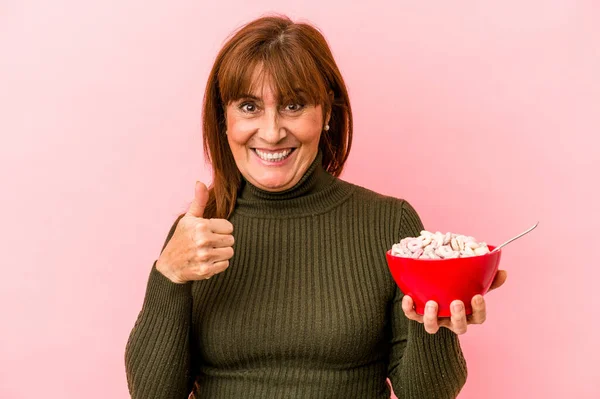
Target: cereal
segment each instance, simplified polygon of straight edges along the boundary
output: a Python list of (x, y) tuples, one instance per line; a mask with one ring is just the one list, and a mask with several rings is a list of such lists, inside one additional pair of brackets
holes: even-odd
[(478, 256), (491, 252), (485, 242), (478, 242), (474, 237), (450, 233), (444, 234), (438, 231), (434, 233), (424, 230), (422, 230), (419, 237), (407, 237), (402, 239), (399, 243), (392, 245), (391, 255), (416, 259), (450, 259), (454, 258)]
[(423, 243), (424, 245), (423, 241), (417, 238), (412, 240), (407, 243), (407, 247), (410, 251), (414, 253), (415, 252), (419, 249), (423, 248), (424, 247)]
[(450, 244), (452, 237), (452, 233), (448, 232), (447, 232), (444, 238), (443, 245), (447, 245)]

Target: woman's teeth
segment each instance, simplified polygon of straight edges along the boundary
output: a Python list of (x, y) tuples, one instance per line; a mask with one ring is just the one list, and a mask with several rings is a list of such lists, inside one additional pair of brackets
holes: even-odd
[(278, 162), (283, 160), (289, 156), (289, 155), (292, 151), (291, 149), (285, 150), (278, 152), (266, 152), (256, 149), (255, 150), (256, 154), (263, 160), (273, 162)]

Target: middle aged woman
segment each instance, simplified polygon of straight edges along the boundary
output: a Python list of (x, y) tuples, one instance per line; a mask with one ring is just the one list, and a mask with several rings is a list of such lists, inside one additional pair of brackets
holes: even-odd
[[(277, 16), (260, 18), (243, 27), (226, 42), (216, 59), (207, 84), (203, 116), (204, 150), (213, 167), (214, 179), (210, 190), (198, 182), (189, 210), (174, 222), (159, 257), (151, 269), (144, 304), (125, 349), (129, 389), (133, 398), (186, 398), (191, 391), (198, 398), (390, 398), (389, 379), (399, 398), (454, 398), (466, 381), (466, 366), (457, 335), (465, 332), (469, 323), (483, 323), (486, 313), (482, 296), (473, 297), (474, 314), (467, 319), (462, 302), (453, 303), (451, 319), (437, 319), (437, 304), (429, 302), (424, 318), (415, 313), (411, 299), (401, 293), (389, 274), (385, 257), (386, 250), (405, 236), (416, 236), (423, 228), (419, 216), (407, 201), (381, 195), (339, 179), (350, 149), (353, 131), (351, 107), (346, 87), (324, 37), (314, 27)], [(506, 276), (503, 271), (497, 274), (493, 287), (501, 286)]]

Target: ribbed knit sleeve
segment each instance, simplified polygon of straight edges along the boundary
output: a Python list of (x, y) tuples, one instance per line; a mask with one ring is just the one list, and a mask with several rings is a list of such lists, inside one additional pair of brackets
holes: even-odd
[[(392, 346), (388, 373), (395, 393), (399, 399), (412, 398), (418, 399), (435, 398), (455, 398), (465, 384), (467, 376), (466, 362), (463, 356), (458, 337), (455, 333), (443, 327), (439, 329), (437, 333), (431, 334), (425, 331), (423, 324), (407, 319), (401, 307), (403, 293), (397, 288), (392, 307)], [(401, 237), (418, 236), (423, 228), (422, 222), (413, 207), (406, 200), (402, 205), (401, 224)]]
[[(125, 353), (126, 372), (129, 390), (133, 399), (187, 399), (192, 388), (193, 380), (191, 369), (190, 337), (192, 302), (191, 283), (179, 284), (173, 283), (158, 271), (154, 261), (148, 282), (143, 307), (130, 334)], [(182, 214), (174, 223), (163, 246), (163, 250), (173, 235)]]

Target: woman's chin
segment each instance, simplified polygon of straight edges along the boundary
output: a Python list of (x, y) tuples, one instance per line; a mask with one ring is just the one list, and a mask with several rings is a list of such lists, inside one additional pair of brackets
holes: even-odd
[(255, 186), (263, 190), (268, 191), (275, 192), (284, 191), (294, 186), (296, 182), (291, 179), (262, 179), (264, 180), (259, 180), (254, 183)]

